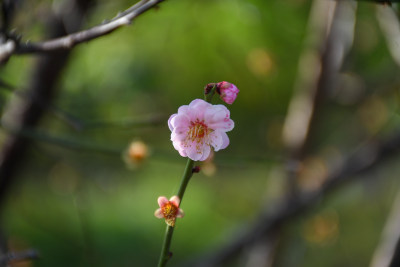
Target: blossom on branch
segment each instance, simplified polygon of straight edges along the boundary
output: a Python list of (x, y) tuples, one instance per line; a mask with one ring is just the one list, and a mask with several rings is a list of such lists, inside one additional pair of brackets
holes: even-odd
[(158, 204), (160, 208), (156, 210), (154, 215), (158, 218), (164, 218), (167, 225), (174, 227), (176, 218), (182, 218), (184, 215), (183, 210), (179, 208), (180, 200), (178, 196), (174, 196), (169, 199), (171, 200), (169, 200), (164, 196), (160, 196), (158, 199)]
[(234, 123), (230, 118), (230, 112), (224, 105), (213, 105), (201, 99), (195, 99), (188, 105), (184, 105), (179, 108), (177, 114), (173, 114), (168, 120), (168, 124), (171, 131), (171, 140), (175, 149), (184, 157), (188, 157), (195, 161), (205, 161), (210, 154), (212, 146), (215, 151), (226, 148), (229, 144), (229, 139), (226, 133), (234, 128)]

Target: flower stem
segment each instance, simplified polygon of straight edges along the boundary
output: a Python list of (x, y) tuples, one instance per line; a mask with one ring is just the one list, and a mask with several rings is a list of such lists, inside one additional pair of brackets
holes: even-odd
[(170, 257), (170, 251), (169, 251), (171, 243), (174, 227), (167, 225), (165, 235), (163, 244), (159, 261), (158, 266), (159, 267), (165, 266)]
[(204, 97), (206, 102), (211, 103), (211, 101), (216, 91), (217, 87), (217, 86), (215, 83), (214, 85), (209, 91), (205, 93)]
[(189, 181), (193, 174), (193, 171), (194, 161), (189, 158), (188, 158), (184, 172), (181, 182), (179, 190), (177, 194), (181, 202), (179, 203), (182, 203), (182, 199)]
[[(173, 234), (174, 227), (171, 226), (167, 226), (163, 244), (159, 261), (158, 266), (158, 267), (162, 267), (166, 266), (167, 263), (170, 258), (170, 247)], [(191, 177), (193, 174), (192, 170), (194, 165), (194, 161), (189, 158), (188, 158), (184, 173), (182, 179), (177, 195), (180, 199), (180, 203), (182, 203), (182, 199), (189, 181)]]

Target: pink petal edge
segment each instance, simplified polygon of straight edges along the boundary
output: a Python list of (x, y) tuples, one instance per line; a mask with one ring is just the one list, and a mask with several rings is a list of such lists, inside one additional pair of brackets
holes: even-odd
[(169, 201), (176, 205), (178, 208), (180, 204), (180, 199), (179, 197), (175, 195), (176, 196), (172, 196)]
[(185, 214), (184, 213), (182, 209), (178, 209), (178, 212), (176, 217), (181, 218), (183, 218)]
[(168, 201), (168, 199), (164, 196), (160, 196), (157, 201), (158, 201), (158, 204), (160, 208), (164, 206)]
[(162, 212), (161, 208), (160, 208), (156, 210), (154, 214), (155, 216), (156, 217), (160, 219), (164, 217), (163, 213)]

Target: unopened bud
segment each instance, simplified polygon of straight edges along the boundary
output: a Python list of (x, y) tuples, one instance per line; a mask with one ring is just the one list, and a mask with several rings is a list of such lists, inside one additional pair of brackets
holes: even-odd
[(235, 100), (239, 92), (238, 88), (233, 84), (225, 81), (224, 81), (217, 84), (217, 91), (220, 95), (220, 97), (224, 102), (228, 104), (232, 104)]

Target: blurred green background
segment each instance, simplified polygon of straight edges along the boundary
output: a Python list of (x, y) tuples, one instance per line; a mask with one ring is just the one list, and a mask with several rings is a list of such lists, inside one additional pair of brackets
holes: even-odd
[[(169, 0), (161, 4), (159, 9), (146, 12), (131, 25), (106, 36), (76, 47), (59, 84), (55, 105), (84, 126), (76, 129), (49, 111), (38, 129), (75, 145), (72, 149), (61, 142), (57, 144), (40, 141), (34, 141), (9, 196), (3, 213), (2, 230), (10, 249), (14, 251), (33, 248), (40, 252), (40, 258), (22, 266), (153, 266), (157, 263), (166, 224), (152, 215), (158, 207), (156, 200), (161, 194), (169, 197), (176, 193), (186, 160), (180, 157), (171, 144), (167, 120), (182, 105), (202, 96), (204, 86), (209, 82), (230, 81), (241, 90), (238, 99), (229, 108), (236, 127), (228, 134), (231, 142), (228, 148), (215, 154), (214, 162), (205, 164), (203, 171), (191, 180), (182, 205), (187, 216), (177, 222), (172, 245), (173, 256), (169, 265), (174, 266), (224, 245), (237, 234), (238, 229), (254, 221), (261, 210), (270, 209), (285, 191), (285, 150), (282, 144), (281, 131), (294, 86), (310, 13), (311, 1), (302, 0), (269, 1), (259, 0), (203, 0), (185, 1)], [(354, 183), (330, 196), (310, 212), (290, 222), (281, 234), (274, 266), (365, 266), (370, 262), (398, 187), (398, 167), (391, 161), (366, 175), (372, 178)], [(327, 170), (322, 156), (332, 153), (343, 156), (371, 135), (383, 135), (397, 128), (400, 122), (398, 117), (399, 69), (392, 59), (375, 17), (376, 5), (364, 1), (358, 5), (354, 44), (342, 67), (342, 75), (356, 81), (359, 90), (356, 97), (349, 100), (344, 89), (330, 97), (324, 106), (316, 137), (311, 144), (313, 157), (308, 159), (315, 171)], [(43, 23), (38, 17), (51, 8), (52, 0), (22, 2), (14, 27), (25, 40), (42, 40)], [(1, 78), (19, 88), (25, 88), (35, 56), (13, 56), (1, 72)], [(99, 0), (85, 28), (111, 17), (133, 4), (128, 0), (110, 1)], [(134, 140), (145, 142), (150, 155), (133, 166), (124, 162), (123, 153)], [(132, 121), (155, 117), (156, 123), (127, 125)], [(2, 105), (13, 96), (2, 91)], [(233, 266), (243, 266), (240, 257)]]

